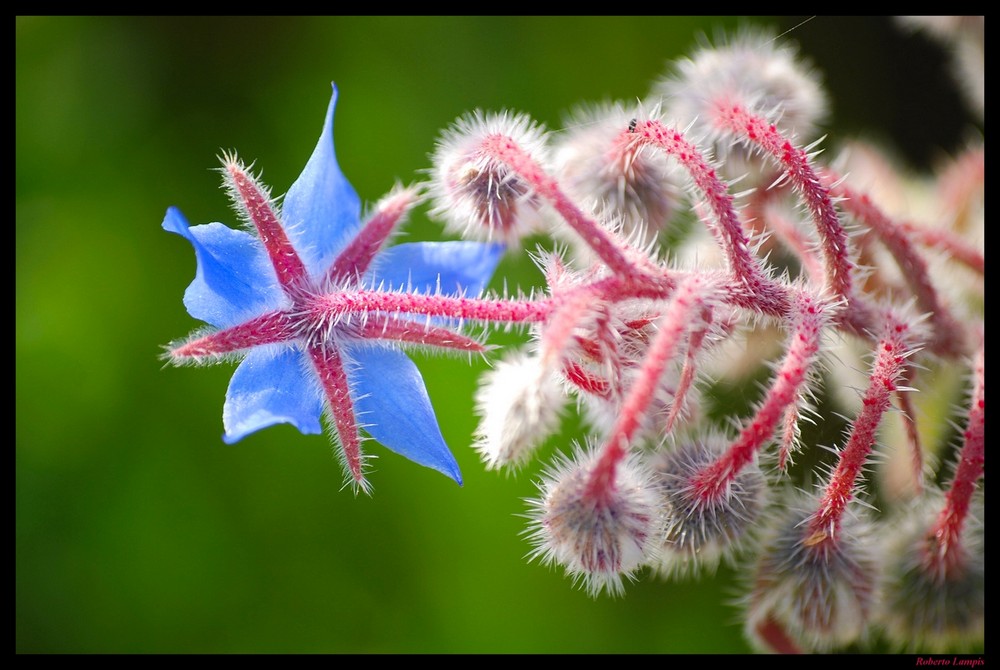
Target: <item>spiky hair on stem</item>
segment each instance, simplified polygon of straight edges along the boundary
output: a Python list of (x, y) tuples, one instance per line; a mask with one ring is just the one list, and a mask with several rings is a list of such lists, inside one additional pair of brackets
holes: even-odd
[[(580, 339), (587, 345), (580, 348), (574, 360), (581, 370), (591, 373), (594, 378), (608, 381), (606, 393), (576, 393), (585, 419), (590, 426), (603, 435), (616, 423), (629, 392), (643, 373), (643, 363), (651, 341), (659, 330), (657, 307), (645, 301), (631, 301), (612, 304), (609, 308), (603, 328), (583, 334)], [(646, 438), (656, 434), (658, 422), (665, 419), (675, 401), (683, 358), (678, 357), (667, 362), (665, 373), (658, 377), (639, 429), (639, 437)]]

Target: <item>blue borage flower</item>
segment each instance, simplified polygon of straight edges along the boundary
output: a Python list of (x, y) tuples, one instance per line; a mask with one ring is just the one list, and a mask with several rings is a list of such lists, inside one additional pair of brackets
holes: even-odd
[[(423, 242), (385, 246), (389, 236), (420, 197), (416, 189), (397, 188), (381, 201), (367, 221), (362, 223), (358, 196), (339, 168), (333, 145), (333, 116), (338, 91), (334, 88), (320, 139), (304, 170), (285, 195), (280, 211), (267, 190), (234, 156), (222, 156), (225, 183), (250, 232), (232, 229), (220, 223), (191, 226), (177, 208), (168, 209), (162, 227), (191, 241), (197, 255), (197, 274), (183, 297), (189, 313), (212, 327), (169, 346), (167, 356), (174, 364), (216, 362), (239, 355), (242, 359), (230, 382), (223, 413), (226, 443), (233, 443), (258, 430), (279, 423), (290, 423), (307, 435), (322, 432), (320, 416), (325, 412), (352, 486), (368, 492), (360, 429), (391, 450), (461, 482), (459, 467), (445, 443), (419, 371), (400, 345), (470, 352), (483, 352), (482, 344), (456, 330), (453, 323), (399, 311), (371, 309), (370, 303), (382, 293), (398, 298), (401, 292), (426, 296), (479, 295), (487, 284), (503, 252), (503, 245), (468, 242)], [(365, 293), (370, 307), (356, 312), (330, 310), (330, 298)]]

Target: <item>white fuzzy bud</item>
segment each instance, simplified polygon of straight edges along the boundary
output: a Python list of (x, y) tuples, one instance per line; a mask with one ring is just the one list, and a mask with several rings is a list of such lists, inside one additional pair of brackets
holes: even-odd
[(794, 504), (776, 516), (765, 533), (754, 570), (745, 623), (745, 631), (751, 642), (762, 649), (775, 650), (773, 630), (778, 630), (801, 650), (827, 651), (860, 641), (866, 635), (876, 603), (880, 566), (874, 548), (873, 528), (864, 518), (850, 514), (845, 515), (836, 538), (825, 536), (821, 541), (809, 535), (808, 525), (817, 501), (811, 498), (803, 504)]
[(724, 173), (731, 177), (739, 176), (746, 169), (744, 150), (733, 152), (733, 145), (719, 133), (714, 124), (718, 110), (725, 105), (738, 104), (771, 120), (783, 135), (803, 140), (814, 138), (817, 125), (825, 118), (827, 107), (826, 96), (816, 72), (801, 58), (793, 45), (763, 32), (747, 30), (738, 34), (723, 44), (703, 47), (692, 56), (677, 63), (673, 74), (654, 85), (653, 96), (663, 96), (664, 108), (682, 129), (693, 123), (691, 137), (704, 136), (716, 140), (713, 149), (715, 157), (736, 164), (726, 166)]
[(541, 498), (530, 501), (532, 525), (528, 531), (536, 549), (530, 555), (547, 564), (558, 563), (594, 597), (604, 591), (619, 596), (624, 590), (623, 578), (632, 579), (637, 570), (654, 558), (656, 540), (661, 534), (661, 513), (649, 473), (633, 457), (617, 464), (613, 487), (595, 490), (591, 481), (593, 472), (599, 465), (599, 451), (578, 451), (573, 458), (562, 457), (545, 475), (540, 485)]
[(554, 168), (568, 194), (586, 210), (594, 214), (598, 220), (620, 228), (620, 233), (638, 247), (646, 247), (654, 243), (660, 231), (667, 226), (676, 210), (681, 194), (674, 172), (676, 167), (663, 152), (635, 148), (637, 143), (622, 141), (622, 133), (635, 126), (635, 118), (648, 118), (641, 110), (628, 111), (620, 105), (606, 106), (578, 111), (558, 138), (554, 150)]
[(564, 403), (560, 385), (556, 377), (540, 363), (538, 357), (518, 352), (498, 362), (494, 368), (485, 373), (476, 394), (477, 413), (481, 416), (474, 446), (490, 470), (506, 466), (517, 467), (529, 459), (539, 445), (559, 427), (560, 411)]
[(694, 483), (696, 475), (713, 464), (724, 452), (727, 445), (725, 438), (710, 436), (703, 439), (688, 441), (674, 449), (657, 451), (650, 459), (650, 466), (657, 477), (666, 515), (665, 532), (657, 570), (665, 576), (714, 571), (722, 559), (733, 557), (750, 536), (762, 517), (767, 496), (767, 481), (756, 463), (749, 464), (721, 493), (711, 496), (700, 494)]
[(494, 240), (513, 244), (539, 226), (542, 201), (536, 196), (530, 182), (497, 152), (512, 146), (520, 157), (527, 157), (539, 164), (545, 161), (545, 130), (526, 116), (508, 113), (488, 114), (477, 111), (459, 119), (442, 137), (432, 158), (434, 164), (430, 192), (434, 205), (430, 213), (444, 222), (447, 230), (476, 240)]

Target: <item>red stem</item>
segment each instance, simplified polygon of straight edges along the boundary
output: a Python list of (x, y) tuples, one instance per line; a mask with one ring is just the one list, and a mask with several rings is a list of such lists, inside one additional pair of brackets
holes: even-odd
[(373, 290), (360, 290), (347, 292), (338, 292), (313, 297), (308, 307), (314, 314), (316, 323), (326, 319), (336, 322), (344, 316), (352, 313), (373, 312), (382, 312), (466, 319), (480, 321), (533, 323), (547, 319), (555, 305), (555, 299), (527, 300), (517, 300), (487, 299), (406, 293), (385, 292)]
[(699, 323), (695, 316), (705, 308), (704, 294), (707, 288), (699, 277), (693, 276), (681, 285), (658, 322), (659, 330), (650, 344), (638, 375), (622, 405), (619, 416), (609, 435), (602, 453), (588, 481), (587, 494), (601, 499), (613, 489), (617, 465), (627, 454), (627, 450), (654, 397), (666, 366), (672, 358), (685, 333)]
[(733, 196), (729, 194), (727, 186), (707, 163), (696, 147), (685, 139), (679, 130), (665, 126), (660, 121), (650, 120), (637, 124), (633, 132), (623, 131), (620, 141), (654, 146), (676, 159), (690, 174), (696, 186), (702, 193), (718, 224), (712, 231), (717, 237), (729, 261), (733, 275), (743, 287), (746, 297), (741, 306), (747, 307), (752, 304), (755, 308), (773, 315), (785, 312), (788, 305), (786, 292), (769, 279), (752, 253), (740, 220), (733, 206)]
[(984, 472), (985, 432), (985, 394), (984, 343), (977, 352), (973, 370), (974, 385), (966, 429), (963, 434), (964, 441), (953, 481), (946, 497), (946, 503), (932, 530), (932, 534), (939, 548), (939, 557), (945, 566), (954, 565), (960, 555), (960, 538), (977, 482)]
[(957, 236), (945, 230), (932, 229), (910, 223), (902, 223), (901, 229), (919, 243), (925, 246), (942, 250), (956, 260), (967, 266), (980, 275), (985, 275), (985, 259), (983, 253)]
[(894, 257), (913, 293), (921, 311), (929, 314), (935, 337), (929, 344), (935, 352), (947, 356), (953, 356), (962, 353), (964, 330), (941, 301), (931, 281), (926, 262), (917, 252), (904, 230), (870, 200), (867, 194), (858, 192), (844, 184), (832, 185), (840, 177), (826, 170), (823, 176), (824, 183), (830, 184), (831, 194), (842, 199), (842, 207), (872, 229)]
[(482, 149), (495, 159), (502, 162), (529, 184), (536, 194), (549, 202), (560, 215), (581, 237), (610, 269), (620, 276), (638, 278), (638, 272), (634, 263), (627, 258), (622, 250), (613, 240), (608, 232), (576, 206), (561, 189), (556, 179), (545, 172), (543, 168), (510, 137), (502, 135), (491, 135), (483, 142)]
[[(822, 263), (808, 238), (798, 229), (794, 223), (778, 212), (772, 203), (785, 189), (783, 185), (779, 184), (771, 188), (763, 189), (758, 188), (750, 195), (745, 214), (751, 225), (756, 227), (759, 234), (763, 234), (768, 230), (776, 234), (776, 237), (768, 237), (759, 249), (758, 253), (769, 253), (779, 239), (800, 261), (805, 276), (818, 285), (824, 281), (825, 271)], [(778, 177), (772, 176), (772, 181)]]
[(672, 401), (671, 408), (665, 423), (665, 431), (670, 432), (684, 405), (684, 401), (693, 381), (695, 372), (696, 356), (700, 352), (701, 346), (708, 331), (708, 325), (712, 320), (712, 309), (707, 306), (702, 310), (701, 321), (706, 325), (693, 331), (690, 336), (684, 366)]
[(809, 529), (813, 544), (826, 540), (835, 541), (838, 537), (843, 513), (854, 494), (857, 479), (874, 446), (877, 429), (884, 414), (890, 405), (892, 395), (903, 372), (907, 355), (911, 350), (909, 327), (892, 315), (886, 315), (886, 324), (883, 336), (879, 340), (868, 387), (862, 398), (862, 407), (853, 425), (847, 444), (841, 452), (838, 464), (823, 494), (817, 511), (811, 519)]
[(809, 369), (819, 350), (820, 339), (825, 319), (822, 308), (812, 296), (803, 292), (798, 295), (791, 318), (792, 323), (788, 349), (765, 400), (753, 418), (745, 427), (737, 439), (721, 457), (694, 476), (692, 482), (703, 499), (714, 498), (725, 493), (729, 484), (768, 442), (788, 409), (794, 405), (808, 376)]
[(847, 301), (841, 318), (858, 334), (863, 335), (874, 323), (874, 315), (868, 306), (859, 300), (853, 286), (852, 272), (854, 268), (848, 253), (849, 248), (847, 236), (830, 196), (829, 190), (823, 185), (811, 164), (810, 158), (806, 151), (796, 147), (778, 131), (775, 125), (749, 111), (740, 104), (720, 104), (717, 109), (717, 124), (758, 146), (778, 162), (802, 196), (815, 222), (820, 238), (825, 262), (827, 287), (836, 297)]
[(553, 310), (546, 327), (541, 334), (539, 347), (543, 367), (550, 367), (553, 363), (553, 359), (564, 358), (569, 348), (568, 344), (573, 336), (575, 330), (587, 313), (596, 303), (600, 304), (599, 297), (589, 290), (577, 290)]

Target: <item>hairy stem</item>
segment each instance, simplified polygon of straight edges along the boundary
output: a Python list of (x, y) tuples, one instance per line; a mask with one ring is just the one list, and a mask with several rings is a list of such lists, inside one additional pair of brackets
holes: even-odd
[(797, 147), (780, 133), (775, 125), (749, 111), (742, 104), (718, 104), (715, 121), (721, 129), (729, 131), (759, 147), (778, 162), (801, 195), (814, 220), (820, 237), (826, 270), (826, 287), (837, 298), (845, 301), (845, 308), (841, 317), (854, 332), (862, 336), (874, 323), (874, 314), (854, 290), (852, 273), (854, 266), (849, 256), (848, 238), (832, 201), (828, 188), (824, 186), (812, 165), (809, 154), (803, 149)]
[(746, 306), (751, 304), (765, 313), (775, 315), (787, 311), (787, 293), (766, 276), (757, 258), (752, 254), (740, 220), (733, 206), (733, 196), (729, 194), (727, 186), (707, 163), (696, 147), (685, 139), (680, 131), (666, 126), (654, 119), (636, 124), (633, 132), (624, 131), (620, 141), (652, 146), (675, 158), (689, 173), (696, 186), (702, 193), (718, 225), (712, 231), (718, 239), (728, 259), (731, 271), (746, 295)]
[(883, 334), (878, 343), (869, 384), (862, 398), (862, 407), (853, 424), (847, 444), (840, 453), (838, 464), (822, 495), (818, 509), (811, 519), (809, 528), (812, 545), (825, 541), (835, 542), (838, 538), (843, 514), (854, 494), (857, 480), (875, 444), (876, 432), (883, 416), (890, 406), (892, 394), (896, 391), (898, 382), (905, 368), (906, 359), (912, 350), (913, 343), (910, 328), (901, 320), (891, 314), (886, 314)]
[(842, 183), (836, 183), (840, 176), (824, 170), (823, 179), (834, 196), (842, 198), (842, 207), (871, 229), (888, 249), (898, 264), (903, 276), (913, 292), (920, 310), (929, 314), (934, 335), (929, 344), (934, 352), (946, 356), (956, 356), (964, 351), (964, 330), (940, 299), (937, 291), (931, 281), (926, 262), (917, 252), (903, 228), (897, 224), (876, 205), (867, 194), (858, 192)]
[(537, 195), (550, 203), (566, 222), (601, 259), (617, 275), (627, 277), (637, 277), (637, 271), (634, 263), (627, 258), (622, 248), (616, 243), (608, 232), (576, 206), (563, 191), (555, 178), (550, 175), (527, 153), (509, 137), (502, 135), (491, 135), (483, 144), (483, 150), (491, 156), (505, 164), (531, 186)]
[(738, 438), (721, 457), (693, 477), (692, 483), (702, 498), (708, 499), (723, 495), (729, 485), (753, 459), (758, 451), (769, 442), (778, 424), (786, 414), (787, 410), (795, 404), (808, 377), (809, 371), (819, 351), (821, 333), (826, 320), (821, 302), (809, 294), (801, 291), (793, 305), (788, 350), (761, 407), (742, 431)]
[(617, 464), (627, 455), (628, 447), (646, 415), (646, 411), (654, 399), (664, 371), (680, 344), (685, 333), (698, 323), (697, 316), (706, 306), (705, 300), (708, 287), (698, 277), (693, 277), (680, 286), (658, 323), (659, 330), (650, 344), (637, 378), (630, 389), (624, 401), (617, 420), (611, 431), (601, 455), (588, 483), (588, 491), (599, 498), (613, 488)]
[(946, 497), (946, 503), (932, 530), (932, 535), (938, 547), (938, 558), (944, 566), (951, 566), (959, 560), (961, 533), (969, 511), (970, 503), (979, 479), (984, 473), (985, 431), (985, 388), (984, 343), (976, 354), (973, 371), (974, 385), (966, 428), (963, 434), (964, 442), (951, 486)]

